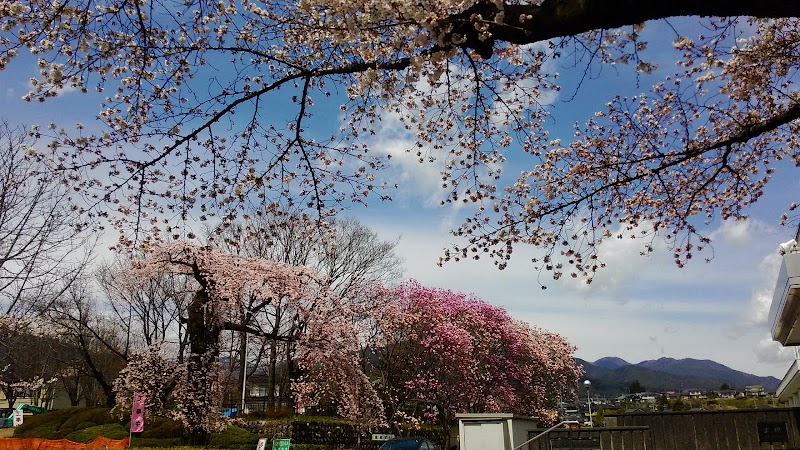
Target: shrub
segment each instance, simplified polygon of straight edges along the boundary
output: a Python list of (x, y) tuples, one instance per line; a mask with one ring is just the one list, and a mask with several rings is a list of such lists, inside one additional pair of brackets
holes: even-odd
[[(228, 447), (225, 447), (225, 450), (254, 450), (256, 449), (257, 443), (255, 444), (244, 444), (232, 445)], [(291, 449), (294, 450), (294, 448)], [(272, 447), (267, 447), (270, 448)]]
[(110, 410), (106, 408), (76, 408), (76, 410), (63, 422), (59, 428), (59, 432), (66, 434), (71, 433), (79, 429), (78, 426), (83, 423), (90, 422), (99, 425), (109, 424), (119, 422), (110, 415)]
[(75, 431), (80, 430), (96, 426), (98, 425), (97, 423), (89, 422), (83, 422), (75, 426)]
[(24, 424), (15, 429), (14, 437), (36, 437), (50, 439), (57, 439), (64, 438), (77, 430), (88, 428), (92, 426), (115, 423), (114, 419), (109, 413), (109, 409), (103, 408), (72, 407), (26, 417)]
[(29, 424), (26, 422), (15, 430), (14, 437), (31, 437), (47, 439), (55, 439), (58, 432), (58, 428), (59, 424), (53, 423), (47, 423), (37, 426), (31, 426), (24, 430), (21, 430), (22, 426)]
[(181, 438), (183, 429), (181, 423), (168, 418), (160, 417), (155, 417), (151, 419), (146, 419), (144, 430), (141, 435), (141, 438), (154, 439), (158, 439)]
[[(69, 418), (70, 414), (74, 412), (75, 408), (68, 408), (61, 410), (53, 411), (43, 414), (35, 415), (30, 417), (26, 417), (23, 424), (14, 430), (14, 437), (30, 437), (53, 438), (61, 424)], [(45, 431), (49, 431), (51, 435), (45, 436), (41, 436)]]
[(143, 447), (158, 448), (173, 447), (181, 445), (181, 439), (179, 438), (157, 439), (151, 438), (137, 438), (135, 437), (131, 440), (130, 445), (132, 447)]
[(250, 448), (254, 448), (258, 441), (259, 437), (255, 434), (242, 428), (234, 426), (230, 426), (213, 437), (209, 446), (229, 449), (235, 446), (248, 445), (253, 446)]
[(66, 436), (70, 441), (87, 443), (90, 442), (99, 436), (102, 436), (111, 439), (121, 439), (129, 437), (129, 431), (116, 422), (115, 424), (110, 424), (100, 425), (73, 432)]

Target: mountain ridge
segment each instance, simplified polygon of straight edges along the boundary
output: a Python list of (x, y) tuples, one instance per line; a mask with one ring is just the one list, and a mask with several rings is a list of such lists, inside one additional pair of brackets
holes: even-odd
[(719, 390), (724, 383), (736, 390), (743, 391), (746, 385), (762, 385), (767, 392), (774, 392), (780, 383), (779, 379), (769, 376), (760, 376), (733, 369), (715, 361), (689, 358), (678, 359), (665, 357), (653, 360), (647, 360), (634, 364), (617, 357), (605, 357), (592, 362), (576, 358), (576, 362), (583, 365), (586, 373), (583, 378), (592, 381), (592, 391), (599, 394), (616, 395), (628, 393), (628, 387), (636, 381), (648, 391), (662, 392), (667, 391), (682, 391), (688, 389)]
[(621, 358), (615, 357), (603, 357), (593, 362), (592, 364), (598, 367), (601, 367), (609, 369), (615, 369), (626, 366), (632, 364)]

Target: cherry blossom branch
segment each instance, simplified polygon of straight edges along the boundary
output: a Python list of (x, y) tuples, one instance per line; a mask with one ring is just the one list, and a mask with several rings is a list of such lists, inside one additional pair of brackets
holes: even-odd
[(252, 327), (243, 323), (227, 322), (223, 322), (223, 330), (244, 332), (254, 336), (265, 338), (272, 340), (284, 342), (298, 342), (298, 336), (284, 335), (276, 333), (266, 332), (257, 328)]
[[(602, 192), (619, 185), (626, 185), (661, 172), (665, 170), (691, 160), (711, 151), (727, 147), (729, 154), (731, 145), (738, 144), (745, 144), (750, 140), (768, 132), (773, 131), (780, 127), (800, 118), (800, 103), (795, 103), (781, 113), (750, 125), (743, 126), (739, 131), (726, 138), (718, 140), (710, 145), (695, 148), (690, 146), (685, 149), (677, 158), (670, 158), (660, 165), (640, 174), (615, 180), (595, 187), (591, 190), (566, 202), (560, 203), (541, 212), (540, 217), (547, 216), (571, 206), (578, 205)], [(661, 158), (651, 157), (650, 159), (663, 159)]]

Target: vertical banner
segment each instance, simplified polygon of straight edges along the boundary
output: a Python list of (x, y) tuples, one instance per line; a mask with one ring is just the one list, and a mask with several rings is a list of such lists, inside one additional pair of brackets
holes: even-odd
[(13, 413), (13, 426), (15, 427), (19, 426), (23, 424), (24, 416), (24, 411), (20, 409), (16, 409)]
[(131, 433), (139, 433), (143, 431), (144, 427), (144, 417), (145, 397), (145, 393), (135, 393), (133, 397), (133, 406), (131, 420), (131, 427), (130, 429)]

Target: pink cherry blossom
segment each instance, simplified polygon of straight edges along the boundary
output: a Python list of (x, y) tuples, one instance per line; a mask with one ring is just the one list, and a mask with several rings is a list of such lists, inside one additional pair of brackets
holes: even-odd
[(380, 357), (372, 370), (379, 377), (387, 407), (394, 408), (394, 421), (404, 421), (408, 406), (418, 400), (428, 405), (425, 414), (445, 422), (458, 412), (509, 412), (540, 417), (548, 420), (553, 418), (557, 399), (572, 392), (582, 371), (571, 356), (574, 349), (563, 337), (512, 319), (505, 310), (463, 293), (425, 287), (415, 282), (409, 282), (394, 290), (392, 298), (381, 313), (382, 320), (375, 324), (383, 331), (375, 342), (375, 351)]
[[(223, 253), (213, 247), (201, 247), (182, 240), (167, 245), (148, 248), (145, 258), (134, 263), (124, 276), (125, 282), (131, 287), (163, 272), (182, 274), (195, 282), (196, 294), (187, 309), (187, 328), (190, 350), (187, 360), (179, 363), (166, 360), (156, 348), (147, 350), (133, 358), (117, 385), (119, 402), (123, 411), (128, 407), (133, 392), (148, 393), (148, 409), (161, 412), (169, 404), (169, 413), (181, 420), (197, 441), (206, 440), (209, 432), (221, 426), (221, 372), (218, 361), (221, 330), (234, 330), (258, 334), (265, 338), (295, 343), (294, 359), (303, 374), (293, 385), (296, 403), (310, 407), (321, 401), (334, 401), (341, 416), (366, 424), (383, 422), (382, 405), (368, 379), (361, 371), (358, 356), (358, 334), (351, 319), (353, 314), (339, 297), (329, 289), (322, 278), (310, 268), (290, 266), (282, 263)], [(259, 299), (261, 308), (279, 306), (295, 316), (295, 323), (287, 332), (273, 335), (250, 327), (240, 322), (242, 309), (238, 306), (244, 297)]]

